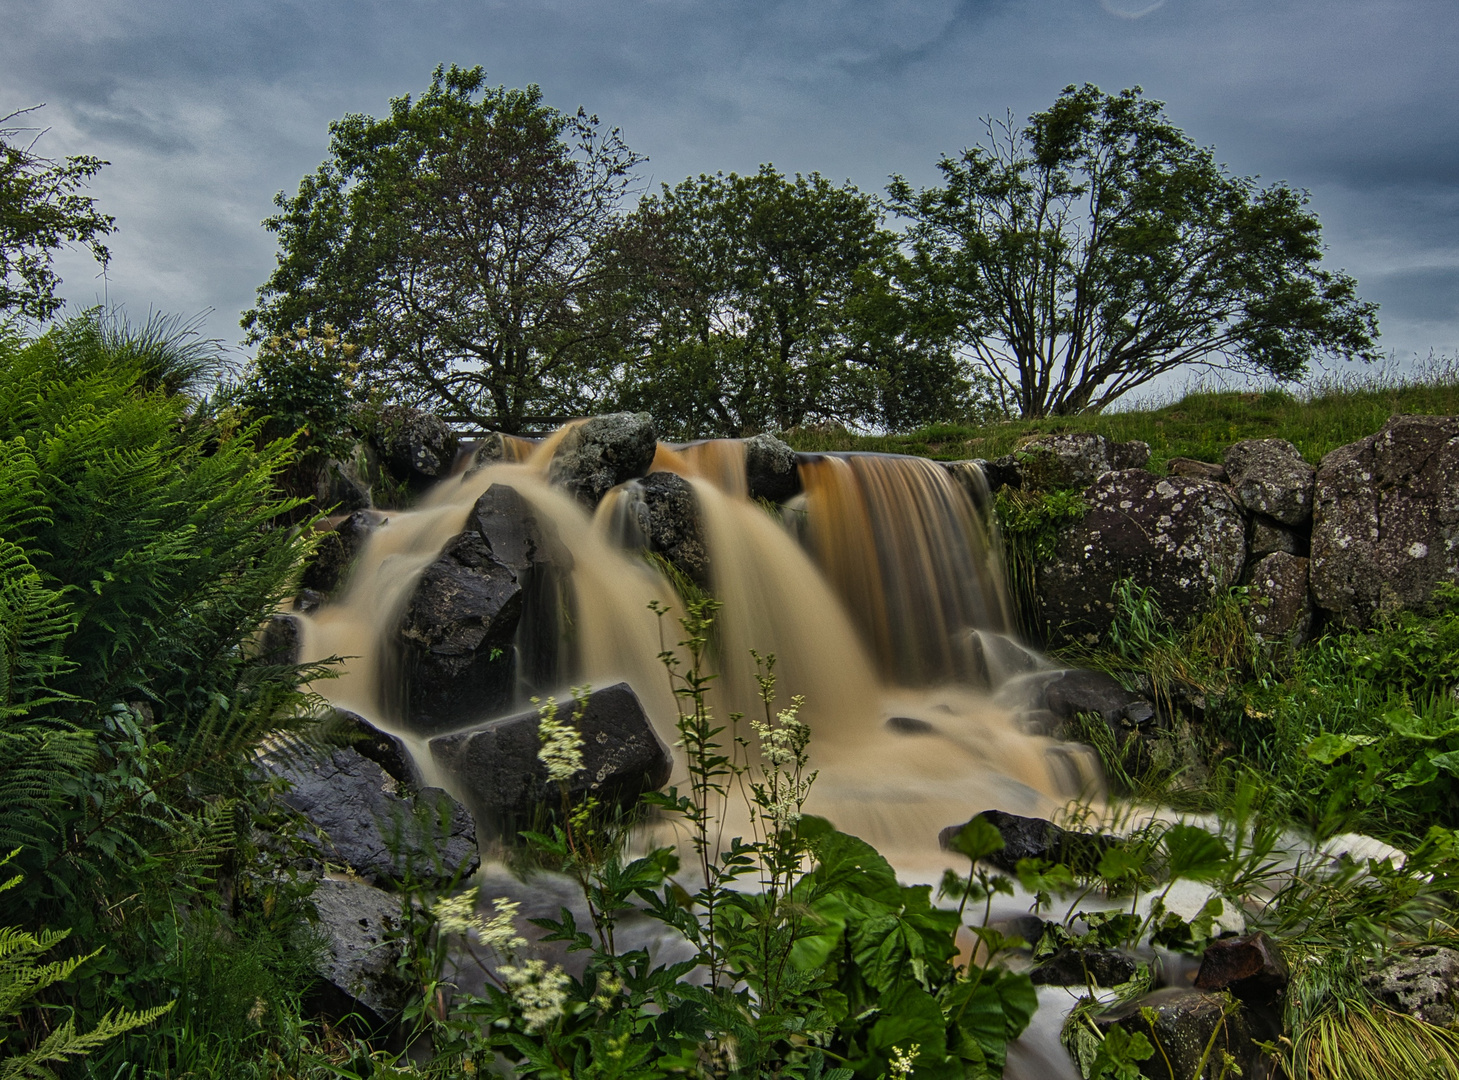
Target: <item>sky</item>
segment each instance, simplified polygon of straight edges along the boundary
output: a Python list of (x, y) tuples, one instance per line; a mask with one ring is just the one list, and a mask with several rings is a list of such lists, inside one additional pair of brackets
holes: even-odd
[(36, 149), (48, 157), (92, 153), (109, 161), (89, 192), (117, 222), (106, 279), (84, 253), (61, 254), (62, 294), (72, 305), (122, 304), (135, 319), (155, 309), (189, 316), (204, 312), (206, 333), (236, 347), (242, 339), (238, 319), (274, 266), (274, 238), (261, 226), (278, 191), (291, 192), (327, 155), (329, 122), (351, 112), (383, 115), (392, 96), (424, 91), (436, 64), (483, 65), (492, 84), (541, 86), (545, 102), (567, 111), (584, 105), (648, 158), (641, 178), (654, 187), (703, 172), (750, 172), (767, 161), (787, 173), (816, 171), (879, 193), (892, 173), (930, 186), (938, 158), (979, 141), (983, 116), (1023, 118), (1050, 105), (1066, 85), (1093, 82), (1109, 92), (1137, 85), (1233, 172), (1306, 189), (1323, 226), (1329, 266), (1357, 276), (1360, 296), (1380, 303), (1381, 345), (1401, 364), (1459, 349), (1459, 5), (1450, 0), (521, 0), (0, 0), (0, 114), (44, 103), (29, 122), (47, 129)]

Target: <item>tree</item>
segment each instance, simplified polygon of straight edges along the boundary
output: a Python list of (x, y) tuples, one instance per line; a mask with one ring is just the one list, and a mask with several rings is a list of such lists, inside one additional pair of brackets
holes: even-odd
[(1319, 221), (1306, 208), (1309, 196), (1280, 183), (1263, 189), (1253, 177), (1234, 177), (1165, 118), (1162, 103), (1144, 99), (1138, 87), (1112, 96), (1089, 84), (1067, 88), (1048, 111), (1034, 114), (1025, 127), (989, 120), (985, 143), (939, 161), (944, 185), (917, 192), (899, 176), (889, 188), (894, 209), (912, 220), (908, 238), (930, 305), (944, 312), (945, 330), (960, 346), (968, 362), (990, 378), (1003, 405), (1029, 416), (1095, 411), (1182, 364), (1202, 364), (1289, 380), (1300, 377), (1318, 353), (1370, 360), (1375, 357), (1376, 305), (1358, 299), (1353, 277), (1323, 269)]
[[(915, 389), (938, 369), (937, 358), (913, 348), (914, 328), (897, 288), (897, 237), (883, 228), (879, 203), (849, 184), (837, 187), (818, 174), (789, 179), (768, 164), (751, 176), (702, 175), (643, 199), (628, 224), (638, 262), (625, 277), (633, 296), (626, 302), (637, 343), (619, 371), (618, 405), (650, 411), (665, 430), (687, 436), (739, 436), (816, 421), (882, 423), (889, 409), (914, 412)], [(957, 375), (946, 362), (940, 373)]]
[[(16, 121), (34, 109), (24, 109), (0, 118), (0, 313), (11, 312), (39, 321), (51, 317), (64, 302), (54, 294), (61, 280), (52, 266), (56, 249), (75, 244), (86, 246), (104, 268), (110, 256), (102, 239), (113, 231), (114, 219), (97, 211), (91, 198), (81, 193), (87, 181), (108, 163), (92, 156), (70, 156), (59, 162), (36, 154), (35, 145), (40, 133), (17, 125)], [(28, 141), (22, 138), (29, 132), (35, 133)]]
[(252, 342), (289, 335), (299, 326), (323, 335), (326, 327), (360, 346), (363, 370), (395, 381), (405, 394), (472, 421), (516, 432), (529, 412), (575, 410), (582, 405), (583, 371), (595, 364), (606, 328), (585, 314), (609, 277), (597, 245), (616, 223), (616, 209), (641, 158), (628, 149), (616, 128), (604, 133), (596, 116), (563, 113), (542, 103), (539, 89), (486, 88), (483, 70), (453, 67), (435, 70), (429, 90), (418, 100), (395, 98), (386, 119), (353, 114), (331, 124), (331, 158), (302, 181), (297, 195), (275, 197), (280, 212), (263, 223), (279, 237), (278, 266), (242, 320)]

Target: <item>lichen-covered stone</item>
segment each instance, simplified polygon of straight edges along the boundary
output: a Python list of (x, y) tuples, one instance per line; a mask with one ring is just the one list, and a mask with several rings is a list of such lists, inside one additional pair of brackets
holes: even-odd
[(795, 496), (801, 489), (796, 452), (786, 443), (770, 434), (764, 433), (745, 440), (745, 461), (748, 490), (751, 497), (781, 503)]
[(1329, 453), (1318, 468), (1311, 550), (1311, 590), (1317, 605), (1348, 625), (1367, 626), (1381, 613), (1417, 606), (1428, 600), (1439, 581), (1459, 581), (1459, 417), (1397, 416), (1374, 435)]
[(700, 509), (692, 485), (682, 477), (668, 472), (654, 472), (639, 482), (645, 511), (643, 524), (648, 550), (661, 555), (693, 581), (706, 586), (709, 580), (710, 560)]
[[(1142, 1075), (1157, 1080), (1213, 1080), (1234, 1074), (1224, 1061), (1221, 1050), (1233, 1056), (1242, 1076), (1253, 1076), (1259, 1056), (1241, 1011), (1227, 997), (1194, 990), (1169, 988), (1146, 995), (1093, 1018), (1102, 1035), (1115, 1026), (1143, 1035), (1160, 1049), (1140, 1066)], [(1145, 1010), (1154, 1010), (1153, 1024), (1147, 1017)]]
[(1271, 438), (1238, 442), (1229, 447), (1224, 454), (1224, 467), (1238, 499), (1245, 508), (1290, 526), (1302, 525), (1311, 517), (1315, 471), (1302, 457), (1299, 450), (1287, 440)]
[(1295, 643), (1305, 642), (1310, 632), (1314, 610), (1309, 595), (1309, 560), (1283, 552), (1274, 552), (1263, 557), (1252, 566), (1248, 586), (1248, 620), (1253, 631), (1266, 640), (1291, 635)]
[(1258, 514), (1253, 516), (1249, 534), (1248, 548), (1250, 558), (1255, 559), (1277, 552), (1281, 552), (1292, 555), (1302, 554), (1305, 545), (1295, 529)]
[(416, 491), (422, 490), (449, 473), (454, 461), (458, 443), (457, 437), (439, 416), (413, 407), (394, 405), (382, 410), (374, 441), (389, 472), (399, 481)]
[(1167, 474), (1225, 482), (1228, 478), (1223, 464), (1204, 462), (1186, 457), (1173, 457), (1166, 460)]
[(1023, 446), (1017, 456), (1023, 485), (1034, 487), (1084, 487), (1107, 472), (1142, 467), (1149, 460), (1150, 448), (1145, 442), (1114, 443), (1104, 436), (1091, 432), (1069, 432), (1035, 438)]
[(1117, 581), (1127, 578), (1150, 590), (1166, 615), (1176, 620), (1190, 619), (1208, 610), (1216, 598), (1237, 581), (1246, 557), (1246, 518), (1227, 487), (1210, 481), (1183, 477), (1160, 477), (1138, 469), (1103, 474), (1084, 494), (1090, 508), (1084, 519), (1062, 530), (1053, 560), (1037, 569), (1037, 593), (1045, 622), (1055, 636), (1100, 635), (1109, 627), (1113, 614), (1112, 591)]
[(1392, 955), (1376, 970), (1365, 976), (1364, 985), (1378, 1000), (1393, 1009), (1442, 1027), (1449, 1027), (1456, 1019), (1455, 1001), (1459, 996), (1459, 952), (1438, 946), (1423, 946)]
[(657, 449), (657, 432), (652, 418), (646, 413), (615, 413), (592, 418), (569, 429), (559, 444), (549, 467), (549, 480), (568, 491), (589, 508), (596, 507), (606, 492), (616, 485), (646, 475)]

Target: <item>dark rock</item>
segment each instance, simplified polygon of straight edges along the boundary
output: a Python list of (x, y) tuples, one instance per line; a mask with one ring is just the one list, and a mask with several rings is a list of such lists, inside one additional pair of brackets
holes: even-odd
[(301, 627), (297, 616), (284, 613), (276, 613), (265, 623), (258, 637), (256, 662), (267, 665), (290, 665), (300, 663)]
[(1390, 420), (1377, 434), (1329, 453), (1318, 468), (1310, 566), (1312, 594), (1318, 606), (1348, 625), (1367, 626), (1380, 614), (1423, 604), (1440, 581), (1459, 581), (1459, 417), (1399, 416)]
[(347, 710), (335, 708), (331, 717), (333, 726), (352, 748), (379, 766), (388, 775), (401, 784), (411, 789), (420, 788), (422, 777), (412, 755), (403, 740), (378, 728), (363, 717)]
[(1204, 462), (1184, 457), (1171, 457), (1166, 462), (1167, 474), (1209, 480), (1225, 483), (1228, 478), (1224, 465)]
[(317, 913), (317, 927), (327, 943), (317, 966), (321, 982), (315, 993), (313, 1005), (328, 1019), (335, 1022), (357, 1012), (375, 1027), (393, 1021), (418, 991), (400, 966), (404, 947), (400, 898), (360, 881), (327, 878), (319, 883), (311, 897)]
[(796, 453), (790, 446), (767, 432), (745, 440), (745, 461), (748, 490), (751, 497), (777, 503), (782, 503), (800, 493), (801, 489)]
[(1003, 920), (995, 920), (987, 925), (1007, 937), (1017, 937), (1022, 939), (1029, 948), (1036, 946), (1050, 923), (1036, 915), (1024, 914)]
[(1046, 707), (1061, 720), (1069, 720), (1081, 713), (1097, 713), (1111, 728), (1142, 726), (1155, 717), (1153, 705), (1143, 697), (1125, 689), (1106, 673), (1074, 669), (1063, 672), (1046, 684), (1044, 695)]
[(1248, 545), (1249, 556), (1254, 559), (1277, 552), (1295, 555), (1302, 554), (1305, 544), (1296, 530), (1261, 515), (1253, 515)]
[(1314, 616), (1309, 593), (1309, 560), (1282, 552), (1275, 552), (1262, 558), (1251, 568), (1248, 589), (1248, 619), (1253, 631), (1268, 640), (1290, 635), (1295, 643), (1307, 641)]
[(1246, 555), (1245, 516), (1227, 488), (1214, 482), (1182, 477), (1159, 477), (1138, 469), (1106, 473), (1084, 493), (1090, 509), (1084, 519), (1061, 530), (1054, 558), (1037, 570), (1037, 591), (1044, 621), (1054, 635), (1097, 637), (1107, 629), (1113, 617), (1112, 589), (1117, 582), (1128, 578), (1150, 589), (1165, 614), (1177, 620), (1192, 619), (1203, 613), (1238, 580)]
[(389, 472), (414, 492), (423, 490), (448, 473), (455, 459), (458, 441), (456, 436), (437, 415), (410, 407), (395, 405), (382, 410), (375, 443)]
[(1137, 964), (1134, 959), (1114, 950), (1065, 948), (1029, 972), (1034, 985), (1115, 987), (1129, 981), (1136, 974)]
[[(1101, 1035), (1117, 1026), (1145, 1036), (1157, 1049), (1153, 1056), (1140, 1064), (1142, 1075), (1157, 1080), (1213, 1080), (1234, 1074), (1223, 1062), (1221, 1050), (1233, 1056), (1242, 1076), (1253, 1077), (1259, 1063), (1259, 1052), (1252, 1041), (1244, 1015), (1223, 996), (1172, 987), (1151, 993), (1093, 1018)], [(1153, 1025), (1142, 1016), (1142, 1009), (1153, 1009), (1156, 1013)], [(1197, 1071), (1204, 1057), (1205, 1065)], [(1207, 1047), (1213, 1047), (1206, 1057)]]
[(317, 610), (324, 602), (324, 596), (316, 590), (307, 588), (301, 588), (294, 598), (292, 605), (294, 611), (303, 614), (307, 614)]
[(710, 562), (700, 509), (692, 485), (680, 475), (667, 472), (654, 472), (638, 482), (644, 509), (642, 527), (648, 550), (661, 555), (693, 581), (702, 585), (708, 585)]
[(464, 444), (458, 454), (455, 469), (469, 473), (487, 465), (523, 461), (536, 446), (537, 440), (521, 436), (508, 435), (498, 432), (489, 432), (482, 439)]
[(987, 475), (988, 463), (980, 460), (955, 461), (939, 462), (950, 477), (967, 495), (980, 514), (987, 514), (991, 512), (993, 490)]
[[(465, 794), (478, 822), (508, 836), (532, 822), (533, 813), (543, 807), (548, 812), (560, 804), (560, 794), (540, 760), (539, 712), (535, 709), (493, 721), (475, 729), (432, 738), (429, 745), (433, 760)], [(560, 704), (559, 718), (569, 718), (582, 736), (584, 767), (567, 782), (569, 797), (576, 802), (591, 793), (605, 805), (632, 806), (642, 793), (660, 788), (669, 778), (673, 759), (658, 738), (636, 695), (625, 682), (592, 692), (585, 710), (574, 703)]]
[(1455, 1002), (1459, 997), (1459, 951), (1428, 945), (1393, 953), (1377, 969), (1364, 976), (1364, 987), (1388, 1007), (1438, 1026), (1447, 1027), (1454, 1023), (1456, 1016)]
[(1143, 469), (1148, 463), (1151, 455), (1151, 449), (1148, 443), (1140, 440), (1132, 440), (1124, 442), (1111, 442), (1109, 448), (1109, 459), (1111, 470)]
[(963, 654), (959, 661), (962, 679), (988, 689), (997, 689), (1016, 677), (1036, 670), (1047, 665), (1047, 661), (1041, 654), (1006, 635), (995, 631), (974, 629), (966, 631), (955, 639)]
[(319, 539), (312, 559), (301, 577), (301, 586), (327, 596), (338, 592), (346, 582), (350, 571), (369, 538), (388, 519), (375, 510), (359, 510), (336, 522), (333, 528)]
[(320, 758), (300, 758), (269, 755), (259, 761), (264, 772), (288, 781), (290, 786), (280, 799), (324, 833), (319, 854), (324, 861), (347, 868), (371, 883), (425, 882), (439, 887), (472, 873), (479, 865), (474, 824), (464, 808), (439, 788), (425, 788), (413, 795), (385, 773), (380, 766), (351, 747), (339, 747)]
[(411, 726), (427, 729), (458, 725), (504, 710), (510, 703), (515, 681), (515, 661), (512, 644), (523, 610), (523, 590), (519, 572), (496, 558), (482, 533), (470, 529), (448, 542), (440, 557), (423, 572), (406, 606), (396, 635), (401, 646), (405, 703)]
[(1226, 449), (1223, 461), (1229, 480), (1241, 504), (1250, 511), (1262, 514), (1286, 525), (1295, 526), (1304, 524), (1312, 514), (1315, 469), (1303, 459), (1299, 450), (1285, 439), (1241, 440)]
[(901, 734), (912, 735), (933, 734), (937, 730), (933, 724), (925, 720), (912, 717), (894, 716), (887, 719), (886, 726), (891, 730)]
[(347, 513), (372, 507), (372, 485), (369, 462), (364, 447), (357, 443), (348, 460), (328, 459), (320, 468), (315, 487), (316, 503), (330, 513)]
[(549, 468), (549, 480), (568, 491), (588, 508), (595, 507), (606, 492), (616, 485), (646, 475), (657, 450), (657, 432), (648, 413), (616, 413), (592, 418), (568, 429), (558, 447)]
[(1290, 979), (1288, 966), (1277, 945), (1266, 933), (1258, 931), (1241, 937), (1216, 939), (1207, 946), (1194, 981), (1195, 989), (1206, 991), (1228, 990), (1241, 1001), (1269, 1007), (1279, 1002), (1287, 987)]
[[(1004, 841), (1004, 848), (987, 857), (985, 861), (1008, 873), (1015, 873), (1019, 860), (1034, 859), (1052, 863), (1063, 863), (1075, 869), (1092, 869), (1110, 840), (1102, 836), (1069, 832), (1043, 819), (1025, 817), (997, 810), (989, 810), (976, 815), (997, 828)], [(949, 850), (952, 839), (965, 825), (945, 827), (939, 835), (940, 846)]]
[(978, 460), (991, 491), (995, 492), (1005, 487), (1014, 488), (1021, 488), (1023, 482), (1022, 473), (1022, 465), (1016, 455), (1009, 454), (990, 461)]

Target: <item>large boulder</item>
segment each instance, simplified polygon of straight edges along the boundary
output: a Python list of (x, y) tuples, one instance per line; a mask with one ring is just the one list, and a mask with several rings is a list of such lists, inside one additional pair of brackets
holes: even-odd
[(1113, 987), (1126, 983), (1136, 975), (1137, 963), (1133, 958), (1115, 950), (1066, 948), (1060, 950), (1029, 972), (1034, 985)]
[(350, 571), (372, 534), (389, 519), (374, 509), (360, 509), (340, 519), (330, 519), (334, 525), (319, 538), (312, 557), (301, 578), (302, 588), (327, 596), (336, 593), (346, 584)]
[(1178, 476), (1160, 477), (1138, 469), (1104, 473), (1084, 494), (1090, 508), (1084, 519), (1063, 529), (1052, 560), (1037, 570), (1037, 591), (1042, 615), (1052, 634), (1096, 638), (1109, 627), (1114, 612), (1112, 592), (1116, 582), (1127, 578), (1151, 590), (1165, 614), (1177, 619), (1203, 614), (1228, 587), (1237, 583), (1246, 557), (1246, 518), (1227, 487), (1211, 481)]
[(1240, 441), (1227, 448), (1224, 455), (1224, 467), (1237, 498), (1246, 509), (1266, 516), (1288, 526), (1303, 525), (1311, 517), (1315, 471), (1302, 457), (1299, 450), (1287, 440), (1270, 438)]
[(316, 481), (315, 497), (319, 506), (330, 512), (348, 513), (372, 507), (372, 481), (370, 464), (364, 446), (357, 443), (347, 459), (327, 459), (320, 468)]
[(1267, 640), (1291, 635), (1294, 642), (1301, 643), (1309, 636), (1313, 618), (1313, 609), (1309, 595), (1309, 560), (1282, 552), (1274, 552), (1259, 559), (1251, 568), (1247, 594), (1249, 602), (1248, 617), (1252, 630)]
[(317, 828), (320, 859), (335, 866), (346, 867), (363, 880), (376, 884), (427, 883), (438, 887), (467, 876), (479, 866), (474, 823), (463, 807), (438, 787), (411, 792), (354, 748), (338, 747), (320, 757), (268, 755), (259, 762), (263, 773), (288, 781), (280, 800)]
[(801, 491), (796, 452), (787, 443), (765, 432), (745, 440), (745, 462), (748, 490), (751, 497), (781, 504)]
[(606, 492), (616, 485), (646, 475), (657, 450), (657, 431), (649, 413), (624, 413), (598, 416), (571, 427), (563, 436), (549, 466), (549, 480), (564, 488), (589, 508), (595, 507)]
[(457, 437), (439, 416), (419, 409), (396, 405), (382, 410), (374, 440), (385, 466), (394, 477), (413, 492), (422, 491), (450, 472), (455, 459), (458, 443)]
[(1144, 442), (1115, 443), (1103, 436), (1092, 432), (1068, 432), (1038, 437), (1025, 444), (1016, 456), (1020, 462), (1021, 483), (1025, 486), (1044, 488), (1053, 487), (1085, 487), (1109, 471), (1141, 468), (1149, 461), (1150, 447)]
[(1248, 540), (1248, 550), (1250, 559), (1258, 559), (1263, 556), (1279, 552), (1291, 555), (1305, 555), (1307, 547), (1306, 539), (1296, 529), (1259, 514), (1253, 514)]
[(1101, 1036), (1116, 1026), (1144, 1035), (1157, 1049), (1153, 1057), (1141, 1063), (1141, 1074), (1156, 1080), (1216, 1080), (1236, 1073), (1224, 1063), (1222, 1050), (1234, 1057), (1240, 1076), (1253, 1076), (1261, 1058), (1240, 1008), (1223, 995), (1209, 994), (1196, 990), (1168, 988), (1141, 997), (1093, 1018)]
[[(507, 836), (532, 823), (534, 814), (560, 807), (561, 793), (540, 760), (539, 713), (535, 708), (461, 732), (434, 737), (429, 744), (433, 761), (464, 795), (478, 822)], [(625, 682), (594, 691), (583, 708), (574, 702), (559, 705), (559, 720), (569, 721), (582, 736), (583, 767), (567, 781), (568, 797), (575, 802), (592, 794), (606, 808), (633, 805), (641, 794), (661, 787), (669, 778), (673, 758), (658, 738), (638, 698)]]
[(1427, 945), (1392, 954), (1378, 967), (1364, 977), (1364, 986), (1375, 997), (1390, 1008), (1442, 1027), (1449, 1027), (1456, 1019), (1455, 1003), (1459, 1000), (1459, 952), (1439, 946)]
[(692, 580), (706, 586), (709, 579), (709, 555), (700, 509), (692, 485), (680, 475), (667, 472), (653, 472), (639, 482), (643, 511), (641, 524), (647, 549), (662, 556)]
[(1390, 420), (1377, 434), (1328, 453), (1318, 468), (1312, 538), (1311, 590), (1317, 605), (1348, 625), (1367, 626), (1380, 614), (1424, 603), (1440, 581), (1459, 581), (1459, 417), (1399, 416)]
[[(1010, 874), (1016, 873), (1018, 861), (1032, 859), (1053, 863), (1063, 863), (1083, 872), (1092, 871), (1109, 842), (1107, 838), (1097, 835), (1072, 832), (1041, 818), (1026, 817), (998, 810), (987, 810), (975, 816), (996, 828), (1004, 842), (1004, 847), (986, 858), (986, 862)], [(965, 825), (945, 827), (939, 834), (939, 843), (945, 849), (950, 848), (952, 841)]]
[(401, 918), (401, 898), (357, 880), (328, 877), (319, 882), (311, 898), (317, 913), (317, 928), (325, 943), (316, 967), (320, 983), (315, 987), (313, 1006), (327, 1018), (336, 1021), (359, 1014), (373, 1027), (393, 1022), (418, 990), (401, 967), (405, 940)]

